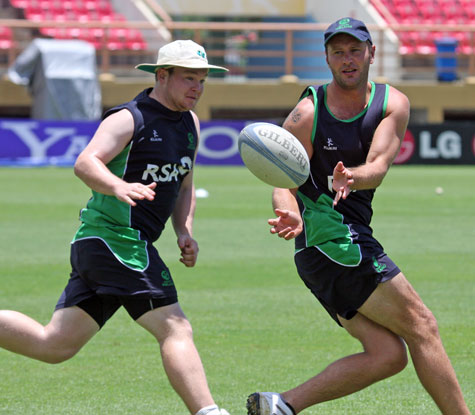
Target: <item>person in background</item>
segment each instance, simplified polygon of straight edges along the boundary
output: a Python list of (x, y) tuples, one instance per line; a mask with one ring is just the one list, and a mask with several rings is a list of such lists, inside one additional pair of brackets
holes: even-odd
[(387, 255), (378, 241), (373, 237), (370, 225), (372, 214), (372, 201), (375, 190), (382, 182), (399, 150), (408, 123), (410, 106), (407, 97), (391, 86), (369, 81), (369, 69), (374, 60), (375, 50), (369, 31), (363, 22), (352, 18), (342, 18), (329, 26), (324, 35), (326, 59), (332, 74), (331, 82), (322, 86), (310, 86), (303, 93), (300, 100), (282, 125), (300, 140), (309, 155), (311, 166), (310, 178), (297, 189), (273, 189), (273, 206), (277, 217), (269, 220), (271, 232), (286, 240), (295, 239), (295, 262), (300, 277), (334, 320), (362, 344), (363, 351), (335, 361), (320, 373), (296, 387), (283, 393), (255, 392), (247, 398), (248, 415), (294, 415), (311, 406), (354, 393), (403, 370), (407, 363), (407, 346), (419, 379), (444, 415), (466, 415), (470, 413), (453, 369), (442, 343), (435, 318), (397, 266)]
[(197, 261), (198, 244), (192, 236), (195, 205), (193, 169), (199, 138), (199, 120), (192, 110), (200, 98), (208, 72), (224, 72), (225, 68), (208, 64), (204, 48), (190, 40), (178, 40), (160, 47), (157, 64), (139, 64), (137, 68), (155, 74), (155, 86), (143, 91), (132, 100), (107, 111), (92, 140), (79, 156), (74, 167), (75, 174), (92, 190), (92, 197), (81, 212), (81, 224), (71, 243), (71, 276), (59, 300), (50, 322), (44, 326), (25, 315), (14, 311), (0, 310), (0, 347), (47, 363), (59, 363), (72, 357), (95, 335), (119, 307), (123, 306), (134, 320), (153, 335), (158, 341), (165, 370), (171, 384), (190, 412), (197, 415), (229, 415), (227, 411), (218, 407), (212, 398), (201, 361), (193, 340), (192, 328), (180, 306), (172, 276), (153, 244), (160, 236), (169, 217), (175, 231), (182, 264), (192, 268)]

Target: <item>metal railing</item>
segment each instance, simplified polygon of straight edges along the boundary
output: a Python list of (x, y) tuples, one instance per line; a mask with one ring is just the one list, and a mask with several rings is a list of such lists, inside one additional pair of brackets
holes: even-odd
[[(151, 62), (156, 59), (157, 49), (141, 50), (111, 50), (106, 47), (110, 29), (124, 26), (146, 32), (150, 35), (157, 34), (157, 29), (164, 28), (171, 33), (173, 38), (190, 38), (206, 46), (210, 60), (225, 64), (230, 70), (229, 77), (238, 76), (246, 77), (250, 74), (271, 73), (270, 77), (284, 75), (292, 75), (299, 71), (318, 72), (326, 68), (322, 42), (313, 38), (307, 38), (301, 34), (322, 35), (328, 24), (316, 23), (198, 22), (174, 21), (167, 19), (155, 24), (146, 21), (110, 22), (65, 22), (47, 21), (36, 22), (20, 19), (0, 19), (0, 26), (12, 27), (14, 46), (7, 50), (0, 50), (0, 70), (7, 68), (36, 35), (42, 27), (61, 27), (100, 28), (104, 29), (103, 46), (97, 49), (99, 72), (122, 74), (124, 70), (130, 71), (131, 64), (147, 59)], [(432, 54), (416, 54), (406, 55), (399, 59), (397, 68), (390, 67), (388, 63), (394, 61), (394, 54), (398, 55), (398, 47), (386, 33), (401, 33), (407, 31), (438, 32), (449, 35), (458, 32), (470, 33), (471, 43), (471, 52), (463, 54), (457, 53), (448, 54), (457, 58), (457, 70), (461, 77), (475, 76), (475, 27), (470, 25), (411, 25), (391, 24), (384, 28), (373, 25), (368, 25), (377, 48), (376, 73), (379, 77), (388, 78), (388, 68), (399, 72), (402, 78), (415, 78), (433, 75), (436, 55)], [(306, 48), (311, 42), (320, 43), (321, 48)], [(262, 62), (264, 58), (274, 60), (268, 64)], [(259, 44), (259, 48), (253, 50), (250, 46)], [(230, 39), (236, 39), (236, 43), (230, 45)], [(306, 59), (307, 63), (297, 63)], [(271, 33), (275, 36), (264, 36)]]

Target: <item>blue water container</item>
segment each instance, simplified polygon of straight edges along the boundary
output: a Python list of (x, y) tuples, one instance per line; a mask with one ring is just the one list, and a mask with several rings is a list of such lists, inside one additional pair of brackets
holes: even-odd
[(435, 39), (436, 51), (436, 59), (435, 63), (436, 65), (437, 79), (440, 81), (449, 82), (453, 81), (457, 79), (457, 61), (456, 54), (457, 44), (457, 40), (449, 37), (444, 37), (446, 38)]

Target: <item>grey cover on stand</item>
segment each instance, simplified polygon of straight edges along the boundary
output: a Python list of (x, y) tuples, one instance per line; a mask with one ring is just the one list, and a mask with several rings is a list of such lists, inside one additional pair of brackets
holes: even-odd
[(14, 83), (28, 86), (32, 99), (31, 117), (35, 119), (76, 120), (96, 120), (101, 117), (102, 107), (102, 100), (100, 86), (97, 75), (96, 53), (94, 47), (88, 42), (76, 40), (35, 39), (17, 58), (8, 71), (9, 78)]

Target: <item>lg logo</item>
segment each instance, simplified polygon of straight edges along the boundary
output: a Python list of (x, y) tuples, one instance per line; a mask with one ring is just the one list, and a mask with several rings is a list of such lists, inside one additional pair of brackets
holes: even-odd
[[(463, 154), (462, 141), (462, 137), (458, 132), (451, 130), (443, 131), (433, 138), (432, 133), (426, 130), (420, 131), (417, 142), (411, 131), (407, 130), (398, 155), (394, 161), (395, 164), (403, 164), (409, 161), (414, 155), (418, 146), (419, 152), (418, 156), (423, 160), (434, 160), (441, 159), (445, 160), (456, 159), (461, 159)], [(475, 136), (472, 143), (474, 155), (475, 153)]]
[(439, 158), (448, 159), (457, 159), (461, 157), (462, 153), (462, 138), (456, 131), (447, 130), (438, 135), (435, 141), (435, 146), (432, 145), (432, 139), (430, 131), (422, 131), (420, 134), (420, 157), (424, 159), (435, 159)]

